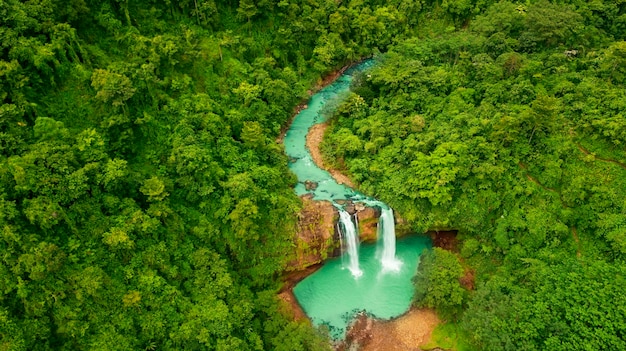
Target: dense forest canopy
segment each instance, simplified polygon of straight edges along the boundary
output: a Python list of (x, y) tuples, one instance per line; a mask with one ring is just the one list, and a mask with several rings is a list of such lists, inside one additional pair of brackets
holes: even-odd
[(275, 299), (281, 273), (293, 247), (296, 215), (301, 205), (292, 188), (295, 182), (281, 148), (274, 141), (298, 104), (323, 73), (387, 47), (395, 36), (408, 30), (411, 16), (419, 11), (419, 3), (363, 1), (341, 4), (334, 1), (171, 1), (9, 0), (0, 2), (0, 227), (1, 266), (0, 348), (7, 350), (85, 349), (96, 350), (132, 349), (299, 350), (328, 348), (327, 342), (305, 323), (290, 322)]
[(425, 258), (417, 278), (417, 305), (437, 308), (442, 315), (459, 322), (479, 350), (626, 349), (625, 297), (626, 247), (626, 71), (626, 3), (618, 1), (492, 1), (443, 1), (421, 20), (416, 36), (400, 40), (386, 53), (378, 67), (362, 76), (353, 93), (338, 110), (324, 147), (328, 157), (347, 170), (364, 191), (385, 200), (419, 231), (458, 229), (462, 239), (460, 256), (465, 265), (477, 271), (477, 290), (470, 292), (460, 290), (459, 279), (463, 274), (458, 258), (437, 250)]
[[(445, 281), (451, 288), (437, 296), (455, 296), (447, 304), (423, 291), (424, 302), (463, 322), (476, 345), (485, 349), (624, 349), (626, 223), (626, 95), (626, 1), (357, 0), (213, 1), (103, 0), (0, 1), (0, 346), (7, 350), (179, 350), (326, 350), (329, 344), (305, 323), (292, 322), (275, 299), (279, 276), (292, 250), (296, 215), (301, 205), (292, 188), (296, 181), (276, 140), (296, 105), (325, 73), (366, 56), (383, 52), (378, 67), (362, 77), (355, 91), (340, 108), (326, 146), (327, 154), (344, 166), (363, 189), (390, 204), (418, 230), (456, 227), (463, 234), (462, 258), (478, 271), (478, 287), (473, 293), (458, 290), (458, 266), (441, 274), (423, 272), (426, 282)], [(441, 252), (425, 266), (433, 267), (459, 259)]]

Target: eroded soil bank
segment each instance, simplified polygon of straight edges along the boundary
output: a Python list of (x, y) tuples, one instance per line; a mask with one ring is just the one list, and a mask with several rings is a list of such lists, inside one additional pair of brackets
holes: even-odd
[(346, 185), (354, 189), (354, 185), (349, 178), (338, 170), (330, 167), (326, 164), (324, 162), (320, 148), (320, 145), (323, 139), (325, 131), (328, 127), (328, 122), (313, 125), (310, 129), (306, 139), (306, 145), (309, 150), (315, 164), (320, 168), (328, 171), (337, 183)]
[(399, 317), (389, 321), (384, 321), (368, 318), (363, 315), (358, 318), (349, 331), (345, 342), (336, 348), (339, 350), (382, 351), (421, 351), (420, 346), (428, 342), (433, 331), (440, 321), (435, 312), (430, 309), (412, 309), (405, 314)]

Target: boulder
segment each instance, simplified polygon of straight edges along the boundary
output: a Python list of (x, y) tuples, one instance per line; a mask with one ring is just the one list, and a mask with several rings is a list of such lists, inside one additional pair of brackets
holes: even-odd
[(313, 181), (307, 180), (304, 182), (305, 188), (308, 191), (313, 191), (318, 188), (318, 183)]
[(380, 215), (380, 211), (376, 208), (362, 206), (361, 211), (357, 211), (357, 215), (359, 227), (359, 235), (362, 241), (375, 241), (377, 238), (377, 234), (378, 222)]
[(349, 214), (353, 215), (357, 212), (355, 204), (351, 201), (350, 201), (346, 203), (344, 207), (345, 211), (347, 211)]
[(345, 341), (342, 343), (341, 347), (345, 350), (358, 350), (361, 346), (366, 344), (370, 342), (373, 335), (372, 330), (373, 322), (371, 318), (368, 318), (367, 314), (363, 312), (359, 312), (356, 317), (352, 323), (348, 328)]

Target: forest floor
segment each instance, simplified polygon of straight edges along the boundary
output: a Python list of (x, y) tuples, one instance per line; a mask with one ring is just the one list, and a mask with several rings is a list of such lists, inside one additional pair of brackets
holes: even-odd
[(325, 132), (329, 124), (325, 122), (323, 123), (317, 124), (311, 127), (306, 138), (306, 145), (309, 150), (315, 164), (320, 168), (328, 171), (337, 183), (346, 185), (352, 188), (354, 188), (352, 181), (345, 175), (338, 170), (327, 166), (324, 162), (320, 147)]
[(433, 243), (433, 247), (438, 247), (455, 253), (459, 253), (459, 242), (457, 238), (457, 230), (447, 230), (445, 231), (432, 231), (428, 233)]
[(623, 163), (619, 161), (613, 159), (603, 158), (595, 155), (595, 153), (592, 153), (581, 145), (579, 144), (581, 143), (576, 143), (576, 145), (581, 152), (586, 155), (592, 155), (595, 159), (606, 162), (612, 163), (619, 166), (620, 167), (626, 169), (626, 164)]

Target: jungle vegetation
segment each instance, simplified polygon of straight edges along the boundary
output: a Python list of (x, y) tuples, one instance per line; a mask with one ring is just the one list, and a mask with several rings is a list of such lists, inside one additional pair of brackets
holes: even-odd
[[(327, 158), (346, 170), (363, 191), (387, 202), (418, 231), (457, 229), (461, 240), (457, 255), (438, 249), (424, 256), (416, 281), (416, 305), (436, 308), (448, 320), (459, 324), (478, 350), (626, 350), (626, 274), (626, 35), (626, 3), (622, 1), (444, 1), (427, 4), (417, 20), (417, 31), (393, 45), (375, 68), (361, 76), (354, 89), (335, 113), (331, 131), (323, 143)], [(465, 269), (476, 272), (476, 288), (470, 292), (459, 285)]]
[(387, 48), (395, 36), (406, 32), (420, 4), (403, 1), (359, 1), (343, 4), (335, 1), (129, 0), (5, 0), (0, 3), (0, 350), (324, 350), (329, 343), (306, 323), (292, 321), (275, 298), (280, 277), (290, 256), (300, 202), (292, 190), (296, 178), (288, 171), (286, 158), (275, 140), (297, 106), (321, 76), (349, 62)]
[[(538, 1), (442, 0), (438, 1), (322, 0), (180, 0), (5, 0), (0, 3), (0, 347), (5, 350), (322, 350), (329, 347), (323, 336), (304, 323), (291, 321), (275, 297), (293, 242), (297, 213), (301, 205), (292, 188), (295, 182), (276, 138), (298, 104), (326, 72), (375, 53), (381, 63), (361, 80), (338, 114), (325, 148), (367, 191), (389, 203), (419, 231), (436, 228), (457, 228), (463, 237), (459, 263), (477, 270), (477, 290), (469, 292), (457, 289), (456, 270), (432, 274), (441, 262), (459, 261), (459, 256), (435, 252), (424, 276), (434, 284), (445, 280), (452, 288), (432, 296), (424, 291), (424, 301), (467, 326), (474, 344), (485, 349), (623, 349), (626, 307), (623, 295), (626, 245), (625, 155), (626, 4), (622, 1)], [(437, 296), (460, 296), (445, 302)]]

